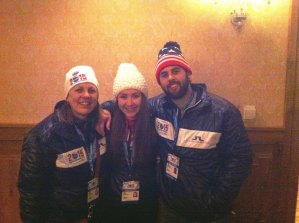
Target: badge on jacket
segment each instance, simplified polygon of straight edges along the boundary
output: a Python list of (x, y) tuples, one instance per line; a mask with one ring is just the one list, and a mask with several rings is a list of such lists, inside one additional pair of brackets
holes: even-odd
[(167, 176), (174, 180), (176, 180), (178, 177), (179, 168), (180, 158), (170, 153), (169, 152), (167, 159), (166, 168), (166, 172)]
[(139, 190), (140, 186), (139, 181), (125, 181), (127, 182), (123, 182), (122, 189), (122, 199), (121, 197), (122, 202), (137, 202), (139, 199)]
[(86, 162), (87, 162), (87, 155), (85, 151), (84, 147), (80, 147), (58, 155), (56, 161), (56, 167), (63, 168), (70, 168), (78, 166)]

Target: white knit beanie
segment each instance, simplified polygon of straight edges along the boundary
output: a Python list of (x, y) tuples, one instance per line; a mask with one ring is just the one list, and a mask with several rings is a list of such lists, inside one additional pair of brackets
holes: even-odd
[(124, 90), (129, 89), (135, 89), (141, 91), (147, 98), (148, 94), (148, 91), (146, 82), (142, 74), (138, 71), (137, 67), (133, 64), (127, 63), (124, 63), (120, 64), (116, 75), (114, 80), (113, 89), (113, 94), (115, 98), (116, 98), (119, 93)]
[(85, 83), (90, 83), (94, 84), (97, 88), (98, 90), (99, 85), (98, 81), (96, 77), (93, 69), (89, 66), (77, 66), (72, 68), (66, 73), (65, 84), (65, 99), (71, 89), (72, 88), (78, 84)]

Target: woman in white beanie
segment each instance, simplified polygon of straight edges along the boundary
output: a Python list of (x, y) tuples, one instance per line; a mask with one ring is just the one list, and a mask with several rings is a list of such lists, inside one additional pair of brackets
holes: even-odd
[(100, 210), (99, 189), (104, 189), (98, 186), (103, 183), (106, 163), (105, 147), (99, 148), (99, 141), (103, 139), (95, 130), (95, 123), (99, 120), (98, 85), (99, 85), (94, 72), (92, 68), (88, 66), (76, 66), (69, 71), (66, 75), (65, 82), (65, 100), (58, 102), (55, 107), (55, 111), (32, 129), (25, 138), (22, 149), (21, 163), (19, 175), (18, 185), (20, 193), (20, 212), (23, 222), (38, 223), (52, 222), (51, 223), (97, 222), (94, 213), (101, 214)]
[(109, 199), (105, 222), (128, 222), (132, 223), (139, 222), (148, 222), (152, 223), (156, 222), (157, 206), (156, 167), (156, 159), (155, 134), (153, 122), (151, 122), (150, 113), (147, 104), (147, 86), (144, 78), (134, 64), (122, 63), (119, 67), (113, 85), (113, 94), (115, 98), (115, 103), (109, 106), (112, 116), (111, 132), (106, 133), (108, 149), (111, 154), (110, 181), (109, 186), (110, 190), (108, 195)]

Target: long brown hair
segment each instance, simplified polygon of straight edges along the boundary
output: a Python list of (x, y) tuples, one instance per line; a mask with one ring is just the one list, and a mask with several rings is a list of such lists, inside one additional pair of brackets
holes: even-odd
[[(140, 110), (137, 115), (135, 123), (135, 130), (134, 143), (135, 147), (134, 156), (134, 165), (140, 166), (145, 165), (150, 161), (151, 153), (154, 152), (151, 147), (155, 141), (155, 137), (152, 124), (151, 123), (150, 112), (148, 106), (146, 97), (142, 93), (142, 102), (141, 100)], [(112, 161), (115, 166), (120, 166), (120, 158), (122, 146), (124, 139), (125, 132), (126, 126), (126, 120), (125, 116), (119, 107), (117, 101), (114, 106), (112, 122), (111, 128), (111, 132), (110, 143), (112, 155)]]
[[(74, 122), (74, 116), (71, 108), (69, 104), (65, 101), (64, 105), (63, 103), (58, 114), (59, 120), (68, 124), (72, 125)], [(95, 129), (97, 124), (100, 119), (100, 106), (98, 102), (97, 104), (93, 111), (89, 114), (87, 118), (88, 126), (93, 129)]]

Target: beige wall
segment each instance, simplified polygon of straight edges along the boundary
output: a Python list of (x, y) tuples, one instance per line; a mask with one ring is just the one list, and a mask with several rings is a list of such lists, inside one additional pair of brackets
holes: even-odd
[(230, 100), (242, 110), (245, 105), (256, 105), (257, 115), (255, 121), (248, 123), (249, 126), (260, 127), (282, 127), (284, 123), (284, 106), (287, 46), (290, 0), (272, 0), (270, 5), (265, 1), (247, 0), (248, 17), (242, 30), (238, 31), (231, 25), (229, 17), (235, 0), (220, 1), (192, 0), (143, 1), (91, 0), (47, 1), (33, 0), (0, 1), (1, 16), (0, 21), (0, 70), (0, 123), (5, 124), (15, 123), (26, 124), (37, 123), (53, 110), (54, 103), (63, 98), (63, 85), (65, 74), (71, 67), (80, 64), (92, 65), (100, 82), (100, 101), (111, 99), (113, 78), (120, 62), (134, 62), (145, 76), (150, 86), (150, 96), (161, 93), (153, 74), (157, 53), (166, 41), (175, 40), (179, 42), (187, 60), (193, 69), (193, 82), (205, 82), (208, 86), (209, 90)]

